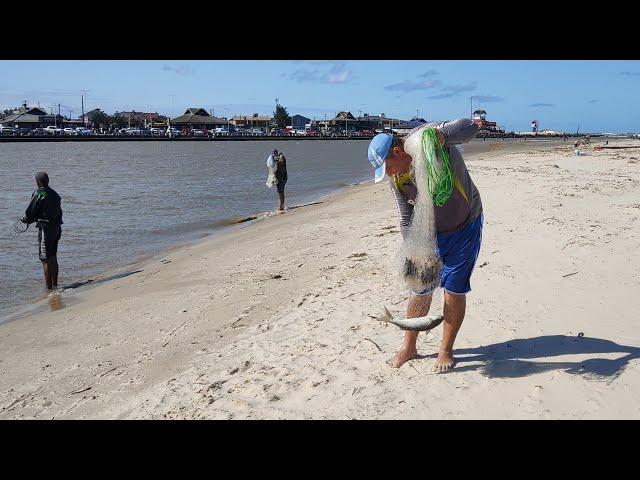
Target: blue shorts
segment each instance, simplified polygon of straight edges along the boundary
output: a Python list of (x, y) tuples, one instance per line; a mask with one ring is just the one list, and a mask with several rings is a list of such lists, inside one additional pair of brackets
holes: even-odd
[[(451, 293), (458, 294), (465, 294), (471, 291), (470, 280), (480, 249), (482, 237), (483, 216), (482, 212), (474, 221), (460, 230), (449, 234), (437, 234), (437, 251), (443, 262), (443, 269), (441, 275), (440, 287)], [(425, 295), (434, 292), (425, 289), (419, 292), (411, 291), (416, 295)]]

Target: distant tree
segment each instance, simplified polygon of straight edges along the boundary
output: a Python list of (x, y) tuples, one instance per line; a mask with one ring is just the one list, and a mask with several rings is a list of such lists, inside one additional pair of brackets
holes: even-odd
[(123, 117), (118, 115), (114, 115), (111, 119), (111, 127), (116, 129), (120, 129), (125, 127), (129, 124), (127, 119)]
[(283, 128), (290, 123), (291, 118), (288, 113), (286, 108), (277, 103), (274, 113), (274, 119), (278, 127), (279, 128)]
[(99, 110), (92, 115), (92, 117), (90, 120), (97, 128), (103, 127), (107, 127), (111, 122), (111, 117), (103, 111)]

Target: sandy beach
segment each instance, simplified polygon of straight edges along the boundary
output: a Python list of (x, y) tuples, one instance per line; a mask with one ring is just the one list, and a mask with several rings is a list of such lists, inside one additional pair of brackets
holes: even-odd
[[(384, 308), (403, 315), (408, 297), (396, 272), (395, 257), (401, 241), (395, 204), (387, 183), (358, 185), (334, 195), (322, 203), (273, 214), (150, 260), (134, 274), (51, 300), (46, 311), (0, 325), (0, 419), (597, 419), (640, 418), (640, 329), (636, 326), (640, 303), (640, 148), (593, 150), (594, 142), (577, 158), (570, 142), (528, 142), (508, 147), (497, 142), (491, 152), (464, 157), (481, 195), (485, 215), (482, 247), (472, 279), (465, 320), (455, 345), (456, 368), (448, 374), (431, 374), (443, 327), (418, 338), (419, 357), (394, 370), (384, 362), (401, 346), (402, 330), (377, 320)], [(442, 310), (442, 291), (435, 293), (431, 312)], [(640, 144), (628, 140), (608, 143), (617, 146)]]

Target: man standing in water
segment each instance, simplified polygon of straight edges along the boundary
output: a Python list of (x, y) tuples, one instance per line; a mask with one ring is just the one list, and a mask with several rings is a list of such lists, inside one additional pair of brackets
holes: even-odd
[(285, 195), (284, 193), (285, 185), (288, 179), (286, 163), (286, 159), (283, 154), (274, 149), (272, 153), (268, 158), (267, 162), (267, 166), (271, 169), (275, 168), (275, 174), (277, 190), (279, 195), (280, 204), (278, 210), (283, 211), (285, 207)]
[[(468, 142), (476, 136), (478, 128), (470, 119), (460, 119), (450, 122), (426, 124), (413, 130), (410, 134), (420, 129), (435, 128), (438, 139), (448, 151), (454, 184), (454, 188), (448, 200), (440, 207), (434, 205), (435, 222), (437, 234), (437, 249), (443, 263), (440, 285), (444, 290), (444, 330), (439, 352), (433, 369), (437, 374), (454, 368), (453, 345), (464, 318), (466, 306), (466, 295), (470, 290), (470, 278), (480, 249), (483, 219), (481, 197), (468, 172), (460, 152), (454, 145)], [(375, 183), (381, 181), (386, 173), (389, 177), (389, 184), (398, 207), (401, 233), (404, 239), (411, 222), (417, 191), (412, 170), (412, 158), (404, 149), (404, 139), (383, 133), (375, 136), (368, 146), (368, 159), (375, 169)], [(412, 291), (407, 308), (407, 318), (426, 316), (429, 312), (433, 291)], [(406, 331), (402, 348), (388, 361), (391, 366), (397, 368), (407, 361), (417, 356), (416, 342), (419, 332)]]
[(61, 236), (62, 215), (61, 198), (54, 190), (49, 187), (49, 178), (46, 172), (37, 172), (34, 177), (38, 188), (33, 194), (24, 216), (21, 221), (27, 224), (35, 222), (38, 229), (39, 257), (42, 263), (47, 290), (51, 290), (58, 285), (58, 270), (57, 253), (58, 243)]

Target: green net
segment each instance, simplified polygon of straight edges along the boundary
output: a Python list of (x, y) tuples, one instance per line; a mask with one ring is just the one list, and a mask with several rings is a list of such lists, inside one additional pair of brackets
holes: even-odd
[(435, 205), (440, 206), (444, 205), (451, 196), (453, 189), (453, 182), (448, 153), (437, 137), (435, 129), (431, 128), (426, 128), (423, 132), (422, 141), (422, 145), (425, 157), (427, 190), (432, 198)]

